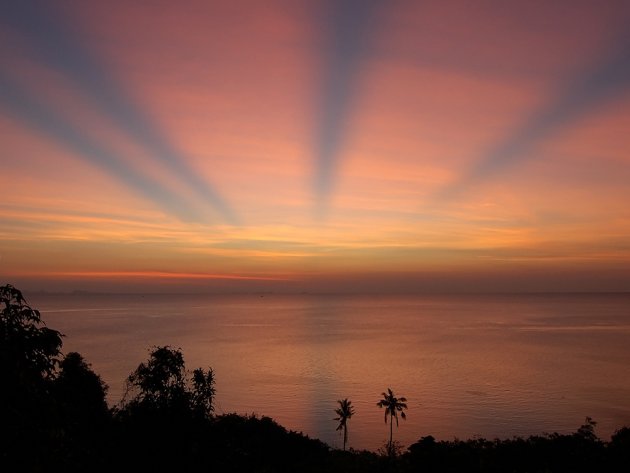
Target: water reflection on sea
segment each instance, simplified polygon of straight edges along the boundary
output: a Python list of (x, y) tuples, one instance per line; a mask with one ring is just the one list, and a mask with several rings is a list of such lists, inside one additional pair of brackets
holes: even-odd
[(40, 309), (48, 326), (65, 332), (64, 351), (80, 351), (109, 385), (110, 404), (119, 401), (124, 390), (124, 378), (146, 357), (150, 345), (169, 345), (183, 349), (188, 368), (213, 366), (217, 376), (217, 412), (254, 413), (271, 416), (285, 426), (340, 447), (341, 439), (334, 423), (336, 400), (349, 397), (357, 411), (349, 424), (349, 445), (356, 448), (378, 449), (389, 435), (381, 411), (375, 404), (387, 387), (408, 398), (408, 420), (395, 429), (395, 438), (407, 445), (430, 433), (437, 438), (500, 437), (558, 431), (573, 432), (588, 415), (598, 421), (597, 433), (604, 438), (623, 425), (630, 425), (630, 294), (574, 295), (343, 296), (335, 295), (65, 295), (25, 294), (33, 306)]

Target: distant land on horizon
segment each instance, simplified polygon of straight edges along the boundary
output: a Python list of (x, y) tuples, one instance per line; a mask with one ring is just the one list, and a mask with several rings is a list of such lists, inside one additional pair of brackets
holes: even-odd
[(512, 296), (543, 295), (547, 296), (560, 295), (586, 296), (609, 295), (630, 295), (630, 291), (503, 291), (499, 292), (485, 291), (456, 292), (444, 291), (417, 291), (393, 292), (353, 291), (284, 291), (280, 290), (270, 291), (214, 291), (210, 290), (193, 292), (179, 291), (167, 292), (154, 290), (142, 292), (106, 291), (73, 289), (64, 291), (49, 291), (45, 289), (28, 289), (24, 291), (26, 296), (48, 295), (53, 296), (151, 296), (161, 295), (166, 296), (172, 295), (177, 296), (239, 296), (237, 295), (262, 297), (269, 296), (386, 296), (451, 296), (455, 297), (466, 296)]

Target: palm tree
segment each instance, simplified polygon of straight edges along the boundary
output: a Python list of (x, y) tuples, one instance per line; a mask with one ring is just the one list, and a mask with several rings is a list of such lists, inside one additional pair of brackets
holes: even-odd
[(348, 430), (347, 423), (350, 418), (354, 415), (354, 408), (351, 403), (347, 398), (343, 400), (338, 400), (339, 408), (335, 409), (335, 413), (339, 416), (333, 420), (339, 421), (339, 426), (335, 429), (338, 431), (343, 429), (343, 449), (345, 452), (348, 435)]
[(387, 417), (390, 416), (390, 432), (389, 449), (390, 453), (393, 452), (393, 421), (395, 418), (398, 428), (398, 415), (399, 411), (402, 419), (406, 419), (406, 415), (403, 409), (407, 409), (406, 398), (404, 397), (396, 398), (390, 388), (388, 388), (388, 393), (382, 393), (383, 398), (377, 404), (378, 407), (385, 408), (385, 423), (387, 423)]

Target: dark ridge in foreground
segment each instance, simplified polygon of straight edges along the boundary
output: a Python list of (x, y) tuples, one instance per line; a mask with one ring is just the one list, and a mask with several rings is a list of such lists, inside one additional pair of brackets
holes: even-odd
[[(561, 472), (630, 472), (630, 428), (625, 427), (617, 431), (607, 443), (595, 435), (595, 422), (589, 418), (575, 433), (567, 435), (551, 434), (503, 440), (484, 439), (439, 441), (430, 436), (421, 438), (405, 450), (395, 442), (377, 452), (333, 449), (319, 440), (286, 429), (268, 417), (214, 414), (215, 379), (212, 369), (187, 371), (181, 351), (168, 347), (153, 347), (148, 358), (127, 379), (127, 391), (120, 405), (110, 409), (105, 400), (107, 387), (78, 352), (61, 355), (62, 334), (45, 326), (39, 312), (28, 305), (19, 290), (8, 285), (0, 287), (0, 372), (3, 377), (0, 392), (0, 471), (13, 472), (171, 472), (480, 472), (550, 473)], [(347, 398), (340, 405), (338, 420), (350, 417), (353, 411)]]

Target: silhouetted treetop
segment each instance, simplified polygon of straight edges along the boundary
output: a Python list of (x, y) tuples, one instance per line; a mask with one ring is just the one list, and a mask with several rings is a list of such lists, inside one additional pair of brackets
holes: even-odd
[(30, 307), (19, 290), (10, 285), (0, 286), (0, 360), (3, 376), (8, 376), (15, 382), (26, 382), (33, 381), (32, 377), (39, 378), (47, 378), (52, 376), (59, 361), (60, 351), (62, 344), (62, 334), (58, 331), (47, 328), (41, 319), (40, 312)]
[(395, 456), (396, 452), (395, 445), (393, 441), (393, 422), (394, 418), (398, 427), (398, 414), (399, 412), (402, 419), (407, 419), (404, 410), (408, 408), (406, 403), (407, 399), (404, 397), (396, 397), (390, 387), (388, 388), (387, 393), (384, 392), (381, 394), (383, 398), (376, 403), (377, 407), (385, 409), (384, 418), (386, 424), (387, 422), (388, 415), (390, 419), (390, 438), (388, 444), (388, 449), (390, 456)]
[(63, 409), (66, 417), (82, 422), (93, 421), (106, 417), (108, 410), (106, 399), (107, 386), (102, 380), (99, 375), (94, 372), (79, 353), (69, 352), (61, 362), (59, 372), (53, 384), (54, 393)]
[(339, 421), (339, 423), (336, 429), (338, 431), (343, 430), (343, 450), (345, 451), (348, 438), (348, 422), (355, 412), (354, 408), (351, 401), (346, 398), (342, 400), (338, 400), (339, 407), (335, 411), (338, 417), (333, 420)]
[(188, 411), (204, 417), (210, 416), (213, 411), (213, 399), (215, 394), (214, 381), (214, 372), (210, 367), (207, 372), (200, 368), (196, 369), (189, 376), (186, 370), (183, 355), (180, 349), (175, 349), (168, 346), (153, 347), (149, 354), (149, 360), (140, 364), (137, 368), (127, 379), (127, 390), (123, 403), (132, 408), (143, 408), (163, 410)]

